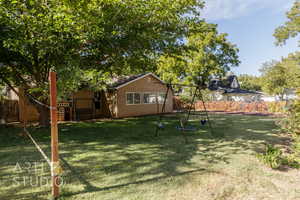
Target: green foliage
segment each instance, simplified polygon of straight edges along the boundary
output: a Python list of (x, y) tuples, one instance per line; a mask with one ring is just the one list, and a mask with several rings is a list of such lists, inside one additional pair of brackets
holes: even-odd
[(275, 30), (274, 37), (275, 37), (277, 41), (276, 42), (277, 45), (284, 45), (287, 39), (296, 37), (299, 34), (300, 30), (300, 23), (299, 19), (300, 11), (300, 1), (298, 0), (296, 0), (293, 6), (289, 12), (287, 14), (288, 21), (283, 25), (279, 27)]
[(13, 78), (12, 82), (18, 85), (24, 85), (30, 88), (30, 82), (45, 90), (49, 68), (54, 68), (61, 73), (69, 70), (59, 70), (63, 67), (73, 66), (81, 69), (92, 68), (104, 73), (119, 74), (127, 74), (155, 70), (157, 58), (165, 52), (177, 54), (186, 44), (178, 41), (189, 33), (188, 24), (199, 24), (198, 16), (203, 5), (201, 1), (192, 0), (177, 0), (173, 1), (167, 0), (152, 0), (148, 1), (138, 0), (122, 0), (64, 1), (53, 0), (31, 1), (17, 1), (9, 0), (0, 2), (1, 26), (1, 61), (5, 64), (1, 70), (2, 76), (6, 75)]
[(71, 60), (75, 60), (78, 56), (74, 49), (80, 47), (79, 33), (76, 29), (75, 16), (74, 12), (61, 1), (52, 0), (50, 1), (15, 1), (9, 0), (0, 2), (0, 61), (1, 65), (0, 72), (0, 77), (7, 83), (24, 88), (42, 101), (47, 102), (48, 74), (50, 69), (58, 69), (66, 66), (70, 64)]
[[(194, 84), (199, 81), (203, 85), (207, 84), (210, 76), (215, 75), (224, 75), (230, 68), (239, 64), (237, 53), (238, 51), (237, 47), (226, 40), (227, 34), (219, 34), (217, 30), (217, 26), (213, 24), (209, 24), (204, 21), (200, 23), (190, 27), (190, 32), (187, 37), (187, 48), (183, 51), (181, 55), (174, 56), (166, 54), (159, 59), (158, 69), (157, 72), (161, 77), (164, 80), (168, 82), (190, 84)], [(199, 80), (194, 80), (196, 76)]]
[(77, 89), (82, 85), (81, 81), (95, 86), (108, 80), (114, 75), (135, 73), (147, 71), (155, 71), (157, 60), (163, 54), (177, 54), (187, 47), (183, 40), (191, 31), (188, 26), (199, 26), (203, 23), (199, 18), (203, 2), (195, 0), (151, 0), (147, 1), (141, 0), (95, 0), (63, 1), (59, 0), (23, 1), (8, 0), (0, 2), (0, 76), (6, 83), (24, 88), (41, 101), (48, 103), (48, 74), (51, 69), (57, 70), (59, 79), (58, 84), (61, 96)]
[[(285, 119), (281, 120), (280, 124), (282, 128), (283, 131), (290, 135), (291, 139), (290, 150), (291, 150), (289, 154), (282, 158), (282, 164), (287, 165), (294, 168), (300, 168), (300, 100), (298, 99), (293, 102), (292, 106), (288, 109), (287, 116)], [(298, 97), (300, 97), (300, 90), (297, 91)]]
[(283, 114), (287, 112), (286, 105), (283, 101), (281, 102), (267, 102), (268, 110), (269, 113), (279, 113)]
[(291, 88), (296, 88), (300, 87), (300, 64), (299, 66), (300, 58), (300, 52), (295, 52), (297, 53), (290, 54), (285, 58), (281, 58), (283, 59), (279, 62), (277, 61), (273, 61), (265, 63), (260, 70), (262, 74), (261, 79), (261, 83), (263, 91), (271, 95), (279, 95), (282, 99), (286, 89)]
[(299, 155), (294, 154), (290, 154), (285, 157), (283, 157), (282, 161), (282, 165), (284, 165), (288, 166), (292, 168), (299, 169), (300, 167), (300, 162)]
[(265, 93), (272, 95), (277, 95), (281, 96), (282, 99), (283, 97), (285, 88), (287, 88), (287, 77), (285, 77), (285, 68), (277, 62), (275, 61), (271, 61), (273, 62), (264, 63), (263, 67), (261, 68), (262, 76), (262, 88)]
[(267, 144), (266, 146), (265, 153), (263, 154), (258, 154), (258, 158), (264, 163), (268, 166), (272, 168), (273, 169), (277, 169), (281, 166), (283, 162), (282, 156), (282, 152), (279, 148), (272, 146), (274, 145)]
[(254, 76), (245, 74), (241, 74), (243, 75), (239, 75), (238, 78), (240, 85), (241, 88), (247, 90), (257, 91), (261, 91), (262, 89), (261, 82), (261, 78), (259, 77)]
[[(293, 135), (300, 135), (300, 100), (298, 99), (293, 102), (293, 103), (290, 107), (288, 111), (288, 115), (286, 119), (283, 120), (281, 124), (283, 129), (287, 132)], [(300, 90), (298, 90), (297, 93), (298, 97), (300, 97)]]

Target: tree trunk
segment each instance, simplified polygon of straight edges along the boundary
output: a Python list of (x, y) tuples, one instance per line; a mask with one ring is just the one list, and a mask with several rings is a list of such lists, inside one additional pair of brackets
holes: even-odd
[(39, 115), (39, 125), (43, 127), (49, 127), (50, 125), (50, 113), (49, 108), (39, 105), (35, 105), (36, 109), (37, 108)]

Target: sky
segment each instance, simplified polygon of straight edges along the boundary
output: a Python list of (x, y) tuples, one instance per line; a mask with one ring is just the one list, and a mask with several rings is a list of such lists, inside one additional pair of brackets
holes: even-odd
[(259, 68), (266, 62), (274, 59), (279, 60), (283, 57), (287, 56), (290, 53), (300, 50), (298, 43), (299, 38), (289, 39), (285, 46), (280, 47), (275, 45), (275, 39), (273, 36), (274, 31), (278, 26), (283, 25), (286, 20), (287, 22), (286, 12), (292, 7), (294, 0), (206, 0), (206, 5), (203, 11), (203, 16), (208, 22), (218, 24), (218, 30), (222, 33), (229, 33), (228, 37), (229, 41), (237, 45), (240, 51), (239, 56), (241, 63), (239, 67), (233, 68), (233, 72), (237, 74), (244, 74), (259, 75)]

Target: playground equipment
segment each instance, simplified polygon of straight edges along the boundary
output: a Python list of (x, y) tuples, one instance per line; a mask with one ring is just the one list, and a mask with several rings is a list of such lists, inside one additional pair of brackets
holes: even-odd
[[(207, 110), (205, 104), (201, 90), (203, 89), (203, 85), (202, 87), (201, 84), (195, 85), (173, 84), (169, 83), (168, 85), (167, 83), (167, 90), (164, 99), (161, 111), (158, 113), (159, 115), (156, 128), (155, 135), (158, 136), (160, 131), (165, 129), (165, 123), (164, 125), (163, 120), (165, 113), (166, 115), (165, 110), (167, 99), (169, 93), (172, 89), (172, 86), (177, 86), (195, 88), (192, 99), (191, 98), (190, 104), (188, 107), (188, 109), (183, 112), (181, 112), (185, 115), (179, 119), (179, 125), (175, 127), (176, 129), (181, 131), (182, 132), (186, 142), (187, 142), (187, 139), (184, 133), (190, 131), (195, 131), (199, 130), (199, 127), (208, 124), (211, 134), (213, 134), (213, 130)], [(199, 98), (203, 105), (204, 110), (198, 111), (196, 111), (195, 107), (195, 103), (196, 97), (200, 97)], [(190, 125), (189, 123), (191, 116), (195, 116), (198, 117), (199, 122), (199, 126), (198, 127)]]

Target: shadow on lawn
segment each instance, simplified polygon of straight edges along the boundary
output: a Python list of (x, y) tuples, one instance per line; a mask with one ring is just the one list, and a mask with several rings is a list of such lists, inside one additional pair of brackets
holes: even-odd
[[(179, 121), (169, 120), (166, 121), (166, 130), (162, 132), (159, 137), (154, 137), (155, 127), (155, 117), (136, 118), (101, 122), (87, 123), (83, 122), (77, 123), (64, 124), (60, 126), (60, 147), (62, 154), (61, 160), (66, 171), (64, 175), (67, 184), (78, 185), (82, 185), (82, 187), (74, 190), (65, 192), (64, 196), (70, 196), (78, 194), (121, 188), (127, 186), (153, 182), (170, 177), (184, 175), (201, 171), (205, 173), (212, 172), (209, 168), (215, 164), (222, 163), (230, 163), (231, 156), (237, 154), (253, 154), (262, 150), (265, 142), (277, 144), (282, 142), (283, 138), (275, 134), (276, 128), (272, 119), (264, 117), (253, 116), (221, 115), (212, 115), (214, 132), (218, 134), (225, 134), (224, 138), (217, 139), (210, 136), (207, 125), (195, 133), (188, 133), (189, 144), (185, 144), (184, 139), (179, 131), (174, 128)], [(49, 144), (49, 133), (45, 134), (45, 130), (32, 130), (33, 135), (41, 143)], [(0, 199), (4, 199), (4, 194), (0, 193)], [(34, 152), (36, 159), (40, 154)], [(0, 172), (0, 177), (6, 175)], [(13, 191), (3, 191), (7, 194)], [(195, 126), (200, 122), (193, 122)], [(33, 147), (30, 151), (34, 151)]]
[[(87, 193), (104, 191), (108, 190), (117, 189), (128, 186), (133, 185), (143, 184), (152, 182), (157, 181), (171, 177), (170, 175), (160, 176), (143, 180), (133, 181), (135, 182), (130, 182), (122, 184), (118, 184), (112, 185), (105, 187), (96, 187), (94, 186), (80, 175), (76, 170), (77, 169), (73, 168), (61, 155), (60, 160), (64, 162), (63, 163), (70, 171), (80, 182), (84, 184), (84, 191), (66, 193), (62, 196), (68, 197), (66, 196), (71, 196), (79, 194)], [(200, 172), (204, 172), (207, 170), (203, 168), (204, 169), (198, 169), (186, 171), (174, 174), (173, 177), (181, 176), (194, 173)]]

